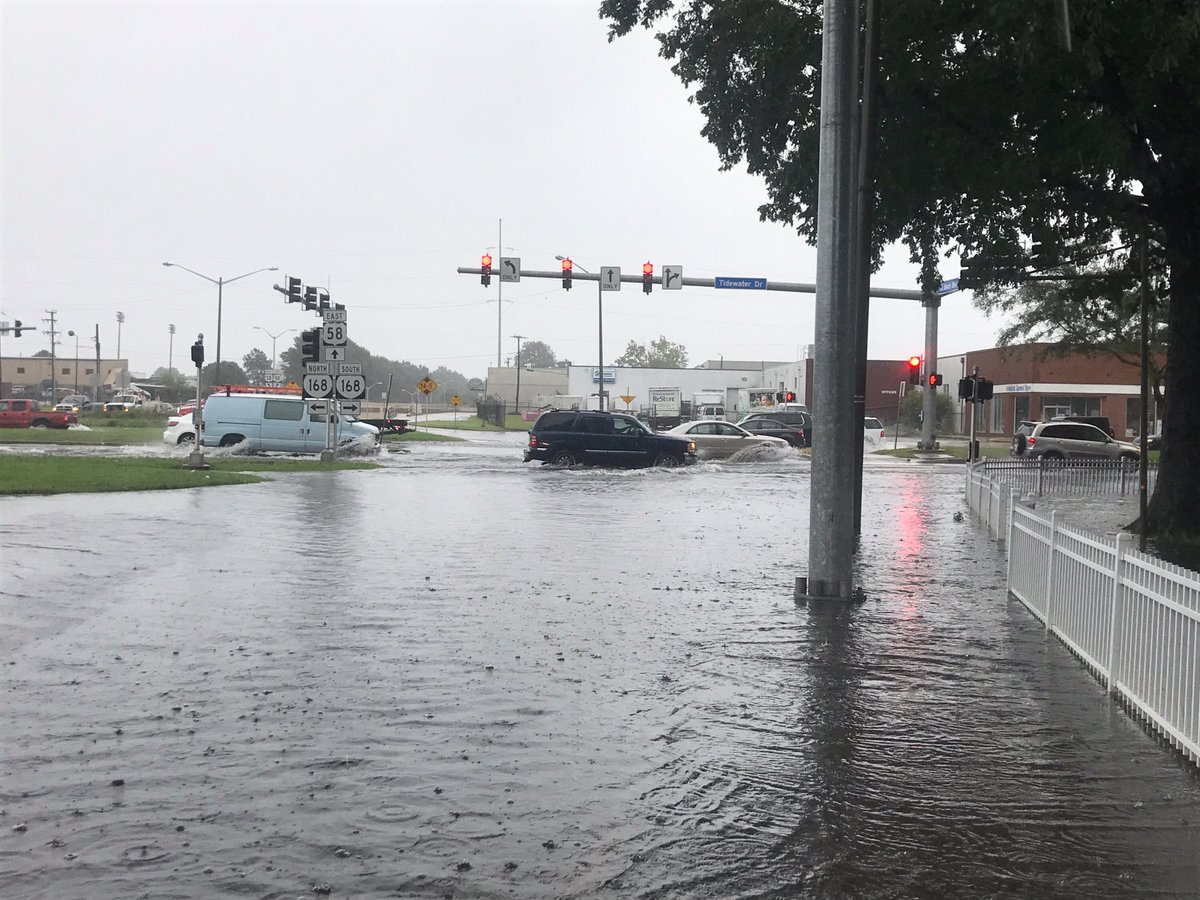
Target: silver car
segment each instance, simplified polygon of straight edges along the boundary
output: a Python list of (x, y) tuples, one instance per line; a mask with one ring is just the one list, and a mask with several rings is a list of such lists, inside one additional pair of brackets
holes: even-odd
[(752, 433), (737, 425), (725, 421), (708, 420), (689, 422), (668, 430), (663, 434), (687, 438), (695, 442), (697, 457), (703, 459), (728, 458), (748, 450), (760, 452), (787, 450), (790, 446), (786, 440), (777, 437)]
[(1013, 437), (1012, 455), (1030, 458), (1043, 457), (1047, 459), (1083, 458), (1134, 460), (1139, 459), (1139, 449), (1136, 445), (1115, 440), (1095, 425), (1077, 422), (1054, 421), (1037, 423), (1031, 426), (1022, 426)]

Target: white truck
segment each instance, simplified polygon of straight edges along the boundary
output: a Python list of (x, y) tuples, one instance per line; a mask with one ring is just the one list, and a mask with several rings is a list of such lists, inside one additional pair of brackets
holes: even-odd
[(648, 420), (652, 428), (659, 430), (672, 428), (682, 423), (682, 393), (680, 388), (674, 387), (651, 387), (648, 392), (648, 404), (645, 409)]
[(694, 392), (692, 396), (691, 416), (693, 420), (725, 420), (726, 416), (725, 409), (725, 392), (720, 390)]

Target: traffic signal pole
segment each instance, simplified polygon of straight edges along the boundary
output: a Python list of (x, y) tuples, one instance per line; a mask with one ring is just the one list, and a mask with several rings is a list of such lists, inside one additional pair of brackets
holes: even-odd
[(936, 436), (937, 402), (936, 388), (929, 384), (929, 376), (937, 371), (937, 340), (938, 312), (940, 305), (940, 297), (932, 294), (921, 299), (926, 312), (925, 369), (922, 381), (924, 393), (922, 399), (922, 436), (919, 448), (929, 451), (937, 449)]

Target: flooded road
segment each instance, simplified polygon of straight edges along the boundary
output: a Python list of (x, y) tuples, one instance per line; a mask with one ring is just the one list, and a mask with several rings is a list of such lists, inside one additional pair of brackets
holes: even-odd
[(796, 455), (667, 471), (559, 471), (521, 464), (519, 435), (455, 444), (415, 444), (374, 471), (289, 475), (269, 484), (207, 490), (0, 500), (5, 564), (0, 596), (0, 894), (7, 898), (251, 897), (788, 898), (1194, 898), (1200, 895), (1200, 776), (1111, 703), (1101, 687), (1004, 589), (1004, 559), (968, 519), (962, 522), (962, 466), (867, 461), (860, 577), (869, 601), (847, 608), (795, 607), (792, 581), (806, 569), (809, 462)]

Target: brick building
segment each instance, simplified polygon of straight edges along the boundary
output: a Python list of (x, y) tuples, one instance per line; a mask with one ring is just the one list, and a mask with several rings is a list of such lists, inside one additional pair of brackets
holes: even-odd
[[(985, 436), (1011, 436), (1018, 422), (1047, 420), (1057, 415), (1107, 416), (1119, 440), (1135, 435), (1140, 419), (1140, 373), (1137, 363), (1124, 363), (1109, 355), (1086, 356), (1079, 353), (1064, 357), (1052, 355), (1054, 345), (1047, 343), (1031, 343), (1005, 348), (995, 348), (939, 357), (937, 369), (944, 377), (942, 389), (957, 399), (957, 381), (978, 367), (980, 375), (994, 383), (994, 399), (977, 405), (976, 432)], [(970, 431), (968, 404), (963, 404), (961, 429), (964, 434)], [(1152, 409), (1150, 433), (1158, 432), (1160, 416)], [(1160, 367), (1166, 362), (1160, 358), (1156, 364)]]

